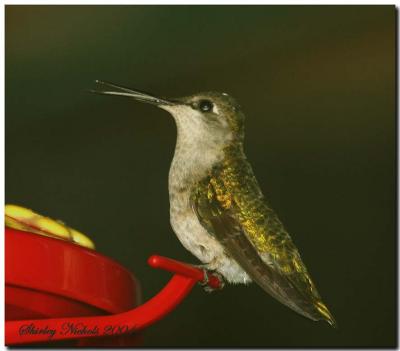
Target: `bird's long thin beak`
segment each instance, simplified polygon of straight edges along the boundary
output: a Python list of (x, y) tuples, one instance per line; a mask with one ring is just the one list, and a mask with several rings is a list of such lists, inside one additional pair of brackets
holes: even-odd
[(133, 98), (138, 101), (151, 104), (158, 106), (169, 105), (175, 105), (175, 103), (171, 101), (161, 98), (156, 97), (144, 92), (127, 88), (126, 87), (118, 86), (108, 82), (97, 80), (96, 79), (95, 83), (100, 85), (103, 87), (117, 89), (117, 91), (107, 90), (89, 90), (93, 93), (105, 95), (110, 95), (123, 96)]

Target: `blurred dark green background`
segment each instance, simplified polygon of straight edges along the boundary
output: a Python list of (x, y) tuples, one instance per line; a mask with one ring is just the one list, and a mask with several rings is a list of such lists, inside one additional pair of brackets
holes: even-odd
[(157, 253), (193, 263), (199, 262), (182, 247), (170, 228), (167, 179), (176, 137), (175, 123), (166, 112), (122, 98), (92, 95), (86, 91), (94, 86), (93, 80), (101, 79), (167, 96), (183, 96), (200, 91), (213, 90), (228, 92), (238, 100), (246, 113), (246, 150), (263, 190), (294, 239), (324, 299), (338, 321), (339, 329), (306, 320), (272, 299), (256, 286), (228, 286), (222, 292), (207, 294), (198, 287), (177, 310), (146, 332), (146, 346), (265, 346), (331, 346), (388, 347), (396, 344), (396, 242), (395, 219), (396, 183), (395, 47), (396, 9), (391, 6), (12, 6), (6, 7), (6, 200), (59, 219), (89, 234), (97, 244), (97, 249), (135, 272), (141, 281), (145, 300), (154, 295), (169, 280), (169, 274), (153, 270), (146, 265), (147, 256)]

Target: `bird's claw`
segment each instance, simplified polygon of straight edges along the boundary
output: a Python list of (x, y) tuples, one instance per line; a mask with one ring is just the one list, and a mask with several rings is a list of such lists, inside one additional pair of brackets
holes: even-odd
[[(224, 286), (225, 284), (224, 279), (221, 274), (218, 273), (214, 271), (207, 271), (209, 270), (203, 268), (204, 275), (204, 279), (200, 282), (199, 283), (208, 294), (217, 290), (221, 290)], [(215, 278), (218, 279), (219, 285), (218, 287), (215, 287), (215, 284), (210, 284), (210, 277), (211, 275), (215, 283)]]

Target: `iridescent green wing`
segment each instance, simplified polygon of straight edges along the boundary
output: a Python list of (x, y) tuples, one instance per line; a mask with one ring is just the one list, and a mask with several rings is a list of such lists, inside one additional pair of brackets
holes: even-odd
[(245, 159), (228, 158), (220, 165), (214, 168), (210, 175), (201, 181), (192, 193), (192, 206), (200, 221), (210, 234), (214, 235), (225, 248), (228, 255), (235, 259), (254, 281), (275, 298), (299, 313), (315, 320), (322, 319), (332, 320), (330, 314), (320, 300), (319, 296), (295, 247), (276, 215), (266, 204), (250, 166)]

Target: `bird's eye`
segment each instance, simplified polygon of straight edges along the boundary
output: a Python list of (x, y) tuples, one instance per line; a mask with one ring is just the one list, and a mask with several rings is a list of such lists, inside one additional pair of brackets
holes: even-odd
[(211, 101), (207, 100), (201, 100), (198, 105), (200, 110), (203, 112), (208, 112), (212, 110), (213, 108), (213, 103)]

